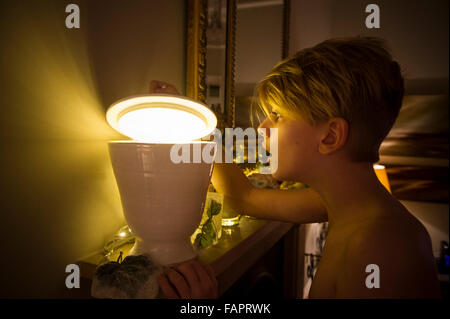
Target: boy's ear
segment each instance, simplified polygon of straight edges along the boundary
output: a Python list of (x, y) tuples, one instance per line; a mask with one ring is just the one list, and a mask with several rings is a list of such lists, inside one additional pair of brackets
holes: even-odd
[(348, 123), (345, 119), (341, 118), (333, 118), (323, 125), (323, 132), (321, 138), (319, 142), (319, 152), (324, 155), (330, 154), (342, 148), (345, 144), (347, 140), (349, 131), (349, 127)]

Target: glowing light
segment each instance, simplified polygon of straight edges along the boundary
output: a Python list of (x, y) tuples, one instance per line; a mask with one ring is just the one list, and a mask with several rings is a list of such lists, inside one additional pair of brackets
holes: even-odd
[(198, 117), (190, 113), (174, 109), (160, 108), (146, 108), (127, 113), (120, 118), (118, 123), (120, 131), (124, 132), (136, 140), (141, 140), (155, 142), (188, 141), (193, 140), (203, 134), (206, 129), (206, 124)]
[(378, 164), (374, 164), (373, 166), (377, 177), (378, 177), (379, 180), (387, 190), (391, 193), (392, 193), (390, 187), (390, 186), (385, 166)]
[(124, 232), (122, 232), (120, 233), (119, 234), (120, 237), (125, 237), (126, 235), (126, 233)]
[(217, 123), (217, 120), (213, 112), (206, 106), (194, 100), (184, 97), (169, 95), (151, 94), (132, 97), (114, 103), (107, 111), (107, 121), (117, 131), (135, 140), (154, 143), (176, 143), (189, 142), (201, 138), (210, 134), (214, 129)]

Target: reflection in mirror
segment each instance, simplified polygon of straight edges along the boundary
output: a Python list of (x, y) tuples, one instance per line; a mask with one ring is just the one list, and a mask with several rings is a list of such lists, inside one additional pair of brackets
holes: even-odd
[(207, 24), (206, 35), (207, 39), (206, 62), (206, 102), (216, 114), (223, 114), (225, 111), (225, 86), (226, 46), (227, 16), (227, 9), (226, 0), (207, 0)]
[[(255, 86), (271, 69), (275, 64), (282, 60), (283, 56), (283, 45), (284, 39), (283, 32), (284, 28), (285, 4), (283, 0), (237, 0), (236, 26), (235, 71), (236, 127), (240, 127), (244, 128), (253, 126), (250, 119), (251, 104)], [(256, 126), (260, 123), (252, 123)]]

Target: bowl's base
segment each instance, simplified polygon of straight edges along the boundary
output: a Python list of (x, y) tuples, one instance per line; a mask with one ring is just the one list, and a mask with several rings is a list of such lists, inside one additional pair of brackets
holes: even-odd
[(161, 265), (166, 266), (170, 266), (174, 265), (196, 258), (196, 253), (192, 246), (189, 237), (185, 240), (176, 242), (172, 241), (168, 242), (164, 242), (150, 243), (144, 241), (136, 238), (136, 242), (130, 251), (129, 255), (134, 255), (149, 254), (152, 258), (154, 260)]

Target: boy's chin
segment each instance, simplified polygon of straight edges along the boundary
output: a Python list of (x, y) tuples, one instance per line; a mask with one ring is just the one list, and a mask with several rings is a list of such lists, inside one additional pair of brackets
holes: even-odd
[(275, 179), (279, 181), (284, 181), (289, 180), (288, 176), (287, 176), (281, 172), (280, 173), (280, 169), (278, 169), (278, 170), (271, 174), (271, 176)]
[(281, 182), (284, 181), (299, 181), (299, 178), (297, 172), (292, 173), (288, 172), (283, 172), (282, 170), (278, 169), (277, 171), (271, 174), (272, 177), (277, 180)]

